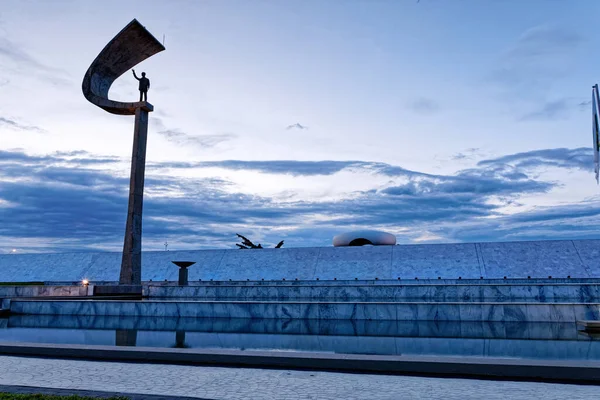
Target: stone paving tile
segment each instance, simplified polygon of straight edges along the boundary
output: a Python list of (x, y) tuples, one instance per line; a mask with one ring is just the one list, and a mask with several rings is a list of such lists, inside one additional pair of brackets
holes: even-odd
[(0, 385), (13, 385), (46, 388), (128, 393), (140, 395), (177, 396), (221, 400), (310, 400), (315, 399), (363, 400), (432, 399), (457, 400), (484, 399), (488, 400), (505, 399), (517, 400), (532, 399), (556, 400), (561, 399), (580, 400), (598, 397), (598, 387), (594, 386), (523, 382), (489, 381), (469, 379), (451, 379), (306, 371), (276, 370), (110, 362), (0, 356)]

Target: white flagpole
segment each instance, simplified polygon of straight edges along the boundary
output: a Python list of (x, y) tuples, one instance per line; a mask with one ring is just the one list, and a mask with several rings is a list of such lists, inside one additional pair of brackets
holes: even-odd
[(593, 122), (592, 120), (593, 130), (593, 141), (594, 163), (595, 177), (598, 184), (600, 184), (600, 129), (598, 117), (598, 107), (600, 104), (600, 100), (598, 90), (598, 86), (597, 84), (593, 86), (592, 97), (592, 114)]

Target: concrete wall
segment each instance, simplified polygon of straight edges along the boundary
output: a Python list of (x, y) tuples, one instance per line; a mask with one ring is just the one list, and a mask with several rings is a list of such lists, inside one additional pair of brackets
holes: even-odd
[(416, 301), (439, 302), (563, 302), (600, 303), (600, 284), (506, 284), (502, 283), (492, 284), (478, 284), (478, 281), (469, 281), (469, 284), (418, 284), (402, 285), (398, 283), (391, 285), (373, 285), (369, 284), (349, 285), (338, 285), (336, 281), (328, 285), (239, 285), (157, 286), (149, 285), (144, 288), (145, 294), (151, 298), (179, 298), (209, 300), (265, 301), (359, 301), (364, 302), (373, 301), (396, 302)]
[(0, 298), (31, 297), (74, 296), (88, 296), (88, 287), (81, 286), (0, 286)]
[(389, 302), (276, 302), (204, 301), (200, 302), (184, 301), (113, 301), (91, 300), (25, 300), (17, 298), (10, 301), (10, 312), (16, 314), (43, 315), (58, 315), (148, 317), (233, 318), (260, 319), (268, 318), (276, 319), (367, 320), (383, 321), (390, 320), (423, 321), (480, 321), (503, 322), (559, 322), (574, 323), (580, 320), (598, 320), (600, 316), (600, 305), (588, 303), (465, 303)]
[[(549, 241), (525, 242), (447, 244), (351, 247), (295, 248), (252, 250), (236, 250), (170, 251), (144, 252), (142, 258), (142, 280), (147, 281), (176, 281), (178, 271), (171, 261), (197, 261), (189, 270), (189, 280), (282, 280), (315, 280), (337, 280), (408, 279), (436, 279), (440, 277), (448, 279), (510, 278), (567, 278), (600, 278), (600, 240), (583, 240), (579, 241)], [(0, 281), (34, 281), (57, 282), (79, 281), (84, 278), (93, 282), (118, 280), (121, 258), (121, 253), (16, 254), (0, 255)]]

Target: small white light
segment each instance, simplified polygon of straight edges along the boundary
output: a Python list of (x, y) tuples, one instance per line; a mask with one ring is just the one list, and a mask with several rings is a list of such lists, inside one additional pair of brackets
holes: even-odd
[(83, 279), (85, 280), (82, 280), (82, 284), (85, 286), (88, 286), (89, 285), (89, 281), (87, 279)]
[(16, 253), (17, 251), (17, 249), (12, 249), (11, 251), (12, 253)]

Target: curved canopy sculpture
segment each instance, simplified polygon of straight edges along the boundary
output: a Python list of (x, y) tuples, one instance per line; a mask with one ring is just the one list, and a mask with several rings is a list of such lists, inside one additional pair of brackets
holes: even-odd
[(146, 102), (134, 102), (130, 103), (111, 100), (107, 97), (109, 90), (114, 81), (120, 76), (142, 61), (166, 49), (163, 45), (135, 19), (134, 19), (109, 42), (92, 63), (85, 74), (82, 85), (83, 93), (87, 100), (110, 113), (124, 115), (134, 115), (136, 108), (145, 107), (151, 110), (152, 106)]

